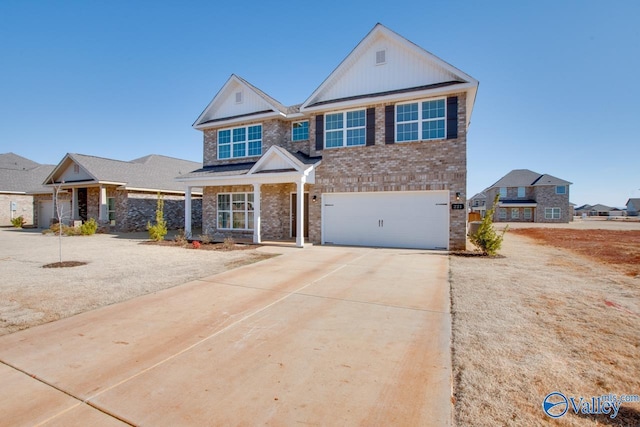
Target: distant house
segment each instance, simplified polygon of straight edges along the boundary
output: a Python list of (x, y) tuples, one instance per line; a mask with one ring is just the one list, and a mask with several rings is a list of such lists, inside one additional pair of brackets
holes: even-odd
[(586, 216), (598, 216), (602, 217), (611, 216), (622, 216), (622, 210), (616, 208), (601, 204), (597, 204), (593, 205), (586, 204), (576, 208), (576, 215), (581, 215), (586, 214)]
[(629, 198), (626, 204), (627, 210), (627, 215), (630, 216), (639, 216), (640, 210), (640, 198)]
[[(116, 231), (144, 231), (148, 221), (154, 220), (158, 194), (162, 195), (164, 202), (164, 214), (169, 229), (176, 229), (182, 227), (184, 223), (185, 191), (183, 186), (175, 181), (175, 177), (201, 167), (199, 163), (157, 155), (150, 155), (130, 161), (123, 161), (80, 154), (67, 154), (42, 182), (52, 192), (54, 188), (60, 187), (63, 192), (61, 209), (63, 213), (63, 222), (85, 221), (92, 218)], [(36, 210), (37, 222), (40, 227), (48, 227), (57, 214), (54, 204), (54, 198), (50, 194), (35, 196), (38, 206)], [(192, 191), (192, 222), (197, 223), (201, 222), (201, 192)]]
[(47, 175), (53, 170), (54, 165), (43, 165), (13, 153), (0, 154), (0, 226), (10, 226), (12, 219), (22, 216), (27, 226), (35, 224), (34, 215), (34, 194), (50, 192), (51, 190), (43, 187), (42, 183)]
[(471, 212), (477, 212), (484, 218), (486, 211), (486, 202), (487, 200), (485, 192), (481, 192), (476, 194), (468, 201), (468, 205)]
[(569, 189), (571, 182), (546, 174), (542, 174), (526, 169), (517, 169), (510, 172), (484, 191), (486, 198), (486, 210), (492, 209), (496, 195), (500, 195), (494, 218), (494, 222), (515, 222), (566, 223), (572, 219), (573, 208), (569, 201)]

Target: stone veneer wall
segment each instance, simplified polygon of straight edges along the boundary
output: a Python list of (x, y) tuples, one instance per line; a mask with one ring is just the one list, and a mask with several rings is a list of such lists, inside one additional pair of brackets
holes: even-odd
[[(31, 225), (36, 224), (34, 216), (34, 197), (30, 195), (12, 194), (0, 194), (0, 226), (12, 226), (11, 219), (22, 216), (26, 225)], [(11, 202), (15, 202), (16, 206), (16, 210), (14, 211), (12, 217)]]
[[(118, 190), (116, 196), (116, 224), (115, 229), (128, 232), (135, 231), (145, 231), (148, 221), (154, 222), (158, 195), (155, 193), (129, 192)], [(167, 223), (167, 229), (177, 229), (184, 228), (184, 196), (163, 194), (164, 206), (164, 217)], [(199, 198), (192, 198), (192, 223), (196, 227), (202, 222), (202, 200)]]

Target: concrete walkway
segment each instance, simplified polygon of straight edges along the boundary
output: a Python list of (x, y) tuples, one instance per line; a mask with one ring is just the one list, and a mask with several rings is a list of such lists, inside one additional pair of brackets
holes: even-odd
[(94, 426), (129, 425), (451, 425), (450, 315), (449, 310), (448, 259), (444, 252), (338, 247), (311, 247), (302, 249), (264, 248), (260, 250), (283, 253), (279, 257), (13, 334), (0, 337), (0, 425)]

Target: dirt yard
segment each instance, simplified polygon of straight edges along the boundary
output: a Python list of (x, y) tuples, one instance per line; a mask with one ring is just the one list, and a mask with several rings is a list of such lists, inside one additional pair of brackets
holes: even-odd
[[(640, 243), (640, 223), (618, 224), (581, 222), (567, 225), (571, 230), (561, 229), (557, 226), (521, 230), (521, 225), (506, 233), (501, 258), (451, 257), (451, 272), (453, 329), (453, 362), (456, 423), (461, 426), (516, 425), (520, 426), (553, 425), (571, 426), (594, 425), (640, 426), (640, 403), (623, 403), (615, 419), (605, 415), (575, 414), (572, 409), (555, 421), (542, 411), (543, 398), (556, 390), (566, 396), (590, 398), (610, 394), (640, 395), (640, 279), (637, 272)], [(623, 231), (590, 229), (604, 227)]]
[(145, 233), (136, 233), (116, 235), (98, 234), (91, 236), (62, 237), (62, 262), (77, 261), (85, 264), (74, 267), (60, 268), (42, 268), (46, 265), (59, 261), (59, 240), (57, 236), (43, 235), (36, 230), (21, 230), (0, 228), (0, 317), (0, 336), (58, 319), (178, 285), (273, 256), (253, 248), (246, 250), (219, 250), (189, 249), (173, 246), (146, 245)]

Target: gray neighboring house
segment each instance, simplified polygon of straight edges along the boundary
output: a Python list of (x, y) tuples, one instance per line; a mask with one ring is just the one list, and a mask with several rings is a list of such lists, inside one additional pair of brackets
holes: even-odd
[(486, 203), (487, 199), (486, 195), (484, 191), (474, 195), (468, 202), (468, 205), (471, 212), (476, 212), (480, 213), (481, 217), (484, 218), (486, 213)]
[(593, 205), (585, 204), (575, 209), (576, 215), (597, 216), (603, 217), (614, 216), (621, 216), (624, 214), (620, 209), (601, 204), (597, 204)]
[(527, 222), (550, 223), (567, 223), (573, 219), (573, 208), (569, 201), (569, 187), (573, 183), (547, 174), (542, 174), (526, 169), (517, 169), (511, 171), (485, 190), (487, 211), (492, 208), (496, 195), (500, 196), (497, 208), (494, 217), (494, 222)]
[(30, 226), (36, 224), (34, 216), (34, 195), (50, 192), (50, 189), (43, 187), (42, 183), (55, 167), (54, 165), (43, 165), (13, 153), (0, 154), (0, 226), (12, 226), (11, 220), (20, 216), (24, 218), (26, 225)]
[(640, 210), (640, 198), (629, 198), (626, 204), (627, 210), (627, 215), (630, 216), (639, 216)]
[[(202, 167), (200, 163), (158, 155), (150, 155), (129, 161), (123, 161), (80, 154), (68, 153), (42, 182), (52, 193), (54, 187), (60, 186), (63, 191), (60, 198), (63, 215), (63, 222), (85, 221), (91, 218), (115, 231), (141, 231), (146, 229), (147, 221), (154, 221), (158, 194), (162, 195), (164, 202), (164, 215), (169, 229), (177, 229), (182, 227), (184, 223), (185, 191), (184, 186), (175, 181), (175, 177)], [(37, 222), (40, 227), (48, 227), (56, 216), (54, 196), (50, 195), (36, 197), (40, 208), (36, 210)], [(193, 223), (200, 224), (202, 220), (201, 199), (201, 192), (197, 189), (191, 192), (192, 202), (191, 219)]]

